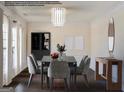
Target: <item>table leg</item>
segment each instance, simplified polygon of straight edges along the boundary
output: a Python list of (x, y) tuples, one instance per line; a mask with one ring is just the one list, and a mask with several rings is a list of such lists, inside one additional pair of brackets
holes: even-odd
[(75, 70), (74, 81), (75, 85), (76, 83), (76, 78), (77, 74), (76, 76), (76, 70), (77, 64), (75, 62)]
[(49, 77), (47, 75), (47, 88), (49, 88)]
[(43, 64), (42, 62), (41, 69), (41, 86), (43, 89)]

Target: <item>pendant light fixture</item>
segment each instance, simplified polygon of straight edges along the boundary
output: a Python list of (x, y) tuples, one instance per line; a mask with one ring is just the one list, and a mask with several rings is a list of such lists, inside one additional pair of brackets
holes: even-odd
[(51, 11), (51, 21), (54, 26), (59, 26), (57, 27), (61, 26), (64, 26), (65, 20), (65, 16), (66, 12), (65, 8), (52, 8)]

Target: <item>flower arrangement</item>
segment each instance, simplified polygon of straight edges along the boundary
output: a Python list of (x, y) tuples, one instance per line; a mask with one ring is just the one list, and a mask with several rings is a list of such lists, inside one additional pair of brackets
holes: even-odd
[(57, 44), (57, 50), (61, 53), (67, 50), (65, 50), (65, 45), (63, 45)]
[(52, 60), (53, 59), (57, 59), (59, 55), (58, 53), (54, 52), (55, 53), (51, 53)]

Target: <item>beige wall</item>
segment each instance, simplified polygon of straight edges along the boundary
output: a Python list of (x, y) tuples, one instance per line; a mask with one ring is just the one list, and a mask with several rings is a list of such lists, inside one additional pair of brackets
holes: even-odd
[(28, 26), (28, 54), (30, 54), (31, 50), (31, 32), (51, 32), (51, 49), (52, 51), (56, 51), (56, 47), (57, 43), (64, 43), (64, 41), (65, 37), (70, 36), (82, 36), (84, 40), (84, 50), (78, 50), (66, 51), (67, 54), (68, 52), (68, 54), (76, 56), (77, 61), (79, 62), (81, 60), (82, 56), (86, 54), (90, 55), (90, 27), (89, 23), (78, 22), (75, 22), (71, 23), (67, 23), (64, 25), (65, 26), (61, 28), (55, 27), (51, 24), (49, 23), (29, 23)]
[(0, 9), (0, 43), (1, 41), (0, 46), (0, 87), (2, 87), (3, 75), (3, 51), (1, 50), (3, 50), (2, 37), (2, 24), (3, 20), (2, 22), (3, 19), (3, 15), (2, 17), (3, 13), (2, 9)]
[[(112, 15), (103, 16), (93, 21), (91, 25), (91, 55), (92, 57), (91, 66), (95, 71), (95, 57), (101, 56), (106, 57), (110, 56), (109, 55), (108, 50), (108, 39), (107, 35), (108, 31), (107, 33), (108, 29), (108, 24), (110, 17), (113, 17), (114, 18), (115, 28), (115, 42), (114, 55), (115, 57), (120, 59), (124, 61), (124, 42), (123, 44), (124, 38), (124, 11), (123, 13), (124, 8), (122, 7), (120, 8), (114, 12), (112, 13), (110, 14)], [(123, 81), (123, 90), (124, 88), (124, 79)], [(123, 80), (124, 78), (124, 71), (123, 72)], [(102, 67), (100, 70), (102, 71)], [(124, 70), (124, 68), (122, 69)]]

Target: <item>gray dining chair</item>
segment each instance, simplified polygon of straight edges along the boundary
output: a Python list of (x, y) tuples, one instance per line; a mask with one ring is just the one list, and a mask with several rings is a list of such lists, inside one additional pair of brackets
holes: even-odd
[(88, 59), (88, 56), (86, 55), (84, 56), (83, 57), (78, 67), (76, 68), (79, 69), (83, 70), (83, 69)]
[[(36, 69), (40, 69), (41, 71), (42, 66), (41, 68), (42, 64), (41, 66), (41, 60), (39, 65), (38, 62), (35, 57), (34, 54), (30, 54), (31, 58), (32, 58), (35, 65)], [(43, 75), (43, 76), (44, 81), (46, 77), (47, 79), (47, 71), (48, 67), (44, 67), (43, 70), (44, 71), (42, 75)]]
[[(88, 82), (87, 74), (89, 70), (90, 64), (90, 58), (88, 57), (87, 56), (83, 62), (82, 60), (82, 62), (76, 69), (76, 75), (83, 75), (86, 82), (86, 86), (89, 87)], [(74, 69), (71, 69), (71, 74), (74, 74), (75, 73)]]
[(34, 63), (32, 58), (30, 57), (32, 56), (28, 56), (27, 59), (28, 70), (30, 74), (30, 77), (28, 83), (28, 88), (30, 86), (33, 76), (33, 75), (40, 74), (41, 74), (41, 73), (40, 69), (37, 69)]
[(53, 80), (56, 79), (64, 79), (66, 88), (69, 89), (70, 87), (70, 70), (67, 62), (61, 61), (55, 61), (51, 62), (48, 68), (48, 75), (50, 87), (51, 90), (53, 85)]
[(40, 66), (39, 67), (41, 66), (41, 62), (39, 62), (36, 58), (33, 53), (31, 54), (30, 55), (35, 63), (36, 67)]
[[(84, 55), (78, 67), (76, 67), (76, 69), (80, 68), (84, 68), (82, 67), (84, 66), (86, 61), (85, 61), (88, 57), (88, 55)], [(70, 75), (71, 73), (70, 77), (73, 81), (74, 78), (74, 70), (75, 68), (74, 67), (70, 67)]]
[(85, 61), (88, 57), (88, 55), (84, 55), (79, 65), (80, 66), (81, 66), (87, 61)]
[(78, 67), (76, 73), (78, 75), (83, 75), (86, 82), (87, 87), (89, 87), (88, 82), (87, 74), (89, 70), (90, 64), (90, 59), (91, 58), (87, 57), (84, 62), (84, 64)]

